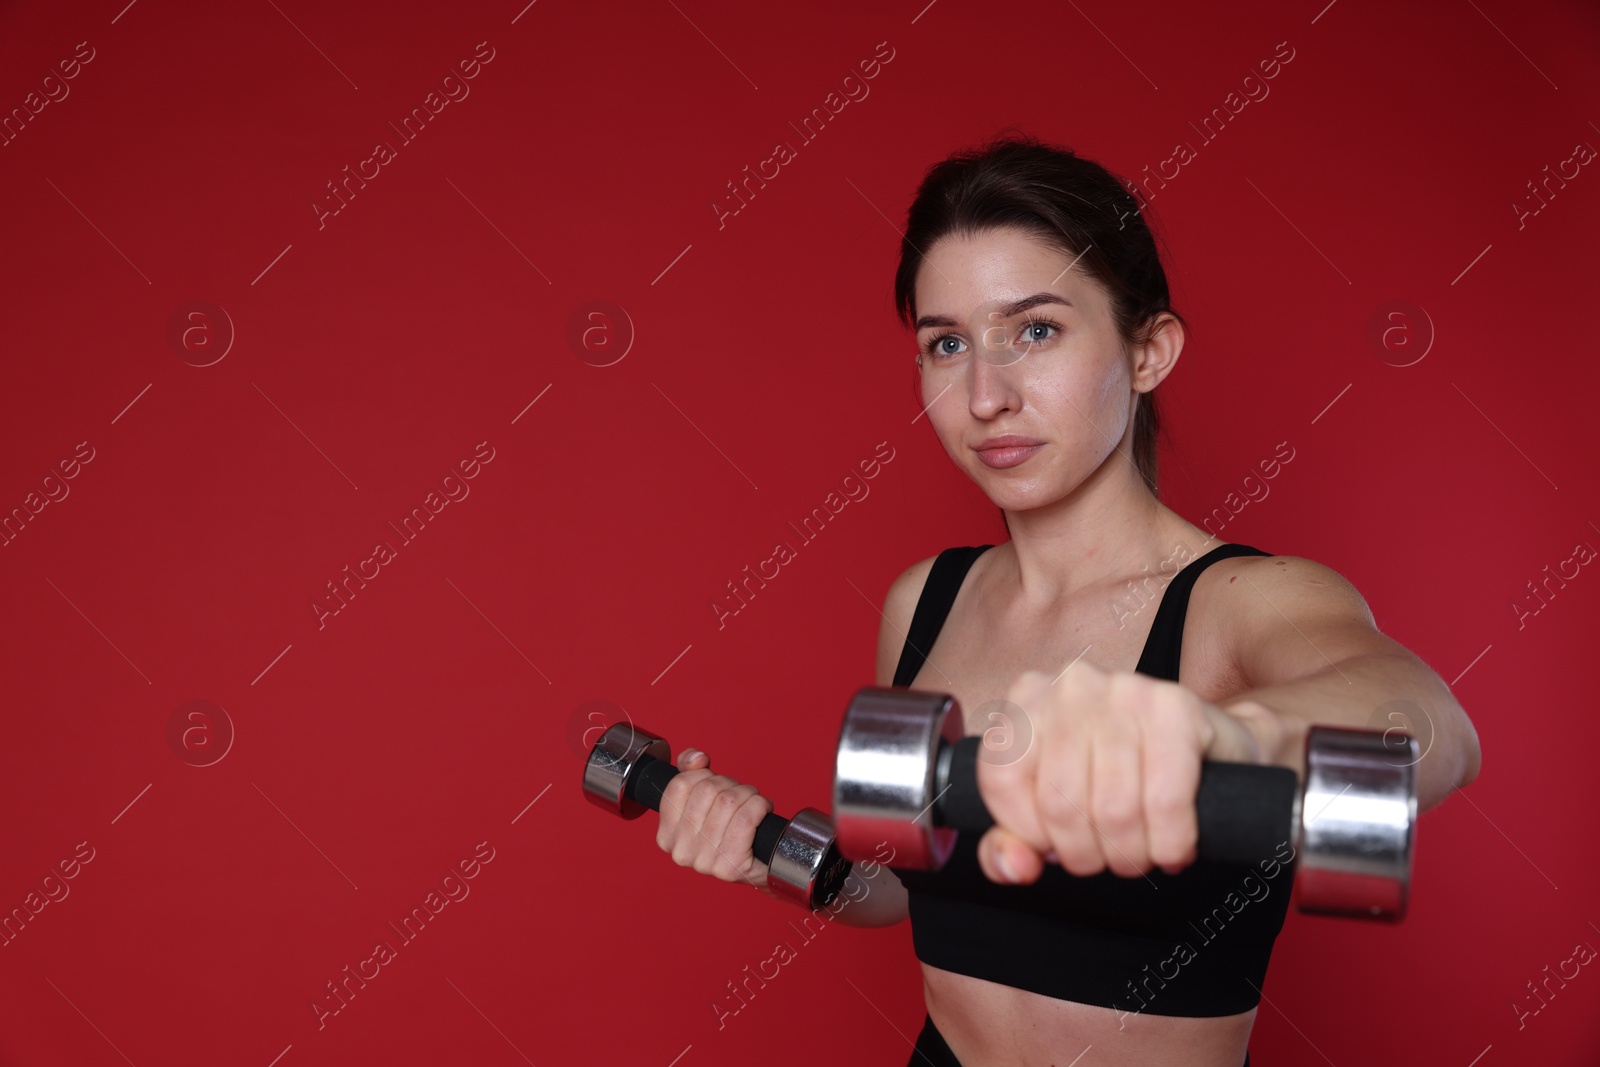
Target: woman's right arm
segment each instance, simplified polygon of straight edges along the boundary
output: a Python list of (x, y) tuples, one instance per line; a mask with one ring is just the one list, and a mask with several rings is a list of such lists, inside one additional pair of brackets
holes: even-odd
[[(751, 786), (711, 772), (706, 753), (687, 747), (675, 760), (680, 772), (664, 789), (657, 839), (659, 847), (671, 854), (675, 862), (728, 882), (744, 881), (770, 896), (766, 865), (753, 857), (751, 850), (756, 828), (773, 806)], [(873, 927), (892, 925), (907, 918), (907, 893), (898, 878), (879, 861), (855, 864), (834, 904), (833, 917), (848, 926)], [(906, 570), (891, 584), (882, 613), (876, 662), (876, 685), (887, 686), (891, 683), (914, 609), (933, 561), (930, 557)]]

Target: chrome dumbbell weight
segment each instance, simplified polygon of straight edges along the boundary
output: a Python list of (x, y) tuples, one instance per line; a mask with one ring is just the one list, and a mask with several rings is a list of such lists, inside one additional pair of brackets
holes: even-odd
[[(757, 829), (752, 848), (753, 856), (768, 865), (769, 885), (776, 896), (814, 910), (825, 907), (838, 895), (851, 869), (851, 862), (841, 856), (836, 846), (833, 819), (814, 808), (802, 808), (791, 820), (769, 812)], [(662, 795), (668, 783), (678, 774), (667, 741), (630, 723), (618, 722), (607, 728), (590, 752), (583, 775), (583, 794), (596, 805), (627, 820), (639, 817), (646, 809), (659, 811)]]
[[(1307, 732), (1305, 786), (1290, 767), (1204, 761), (1196, 801), (1199, 859), (1250, 864), (1267, 857), (1285, 841), (1295, 849), (1297, 903), (1300, 911), (1399, 921), (1406, 912), (1417, 815), (1414, 738), (1398, 735), (1409, 757), (1396, 758), (1396, 733), (1315, 725)], [(981, 736), (965, 737), (959, 704), (949, 695), (899, 688), (863, 687), (851, 701), (843, 720), (836, 757), (834, 807), (838, 848), (846, 859), (866, 859), (885, 839), (894, 848), (900, 868), (930, 870), (943, 866), (953, 849), (957, 831), (980, 834), (995, 824), (976, 787)]]

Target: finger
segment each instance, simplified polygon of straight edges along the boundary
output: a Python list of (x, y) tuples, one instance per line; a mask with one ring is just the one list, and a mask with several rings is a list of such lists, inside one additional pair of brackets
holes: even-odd
[(1106, 866), (1121, 877), (1142, 875), (1150, 867), (1144, 823), (1141, 765), (1140, 705), (1151, 700), (1151, 693), (1136, 674), (1116, 674), (1109, 688), (1107, 714), (1101, 719), (1095, 736), (1092, 755), (1090, 816)]
[(688, 779), (692, 784), (682, 804), (679, 828), (672, 846), (673, 860), (683, 866), (693, 866), (699, 871), (698, 861), (702, 851), (709, 849), (708, 840), (713, 843), (718, 839), (705, 833), (707, 820), (720, 793), (738, 784), (727, 776), (712, 774), (707, 768), (680, 773), (672, 782)]
[[(722, 850), (726, 865), (731, 869), (731, 876), (721, 875), (726, 880), (739, 880), (762, 886), (766, 881), (767, 864), (753, 856), (752, 849), (755, 835), (760, 824), (773, 810), (771, 802), (752, 788), (750, 796), (734, 811), (724, 832)], [(735, 859), (741, 864), (735, 867)]]
[(665, 850), (671, 851), (679, 837), (679, 829), (686, 815), (686, 807), (692, 795), (694, 786), (711, 774), (704, 767), (688, 771), (681, 771), (670, 780), (662, 790), (656, 836), (658, 846)]
[(1023, 839), (1001, 827), (996, 826), (985, 832), (979, 842), (977, 853), (980, 867), (988, 880), (1002, 884), (1032, 884), (1043, 874), (1044, 862), (1039, 853)]
[[(1091, 738), (1084, 733), (1084, 723), (1062, 717), (1042, 747), (1040, 773), (1034, 784), (1034, 802), (1045, 836), (1044, 845), (1057, 853), (1061, 866), (1076, 876), (1091, 876), (1105, 869), (1105, 861), (1097, 833), (1091, 822), (1093, 775)], [(1099, 699), (1091, 696), (1063, 694), (1064, 699)]]
[(735, 813), (756, 794), (755, 786), (746, 784), (727, 785), (712, 778), (720, 787), (712, 798), (700, 826), (703, 842), (694, 867), (698, 872), (729, 880), (741, 878), (747, 866), (741, 854), (748, 849), (741, 849), (730, 829)]
[(1198, 831), (1195, 802), (1201, 771), (1202, 742), (1195, 728), (1193, 709), (1185, 708), (1181, 693), (1178, 699), (1156, 700), (1149, 711), (1144, 752), (1144, 800), (1151, 861), (1172, 875), (1196, 860)]
[(1061, 694), (1051, 686), (1049, 677), (1040, 672), (1024, 671), (1007, 690), (1006, 703), (1018, 708), (1031, 724), (1029, 730), (1031, 741), (1018, 757), (1003, 759), (989, 759), (981, 750), (976, 769), (979, 794), (996, 822), (1037, 853), (1053, 847), (1035, 796), (1039, 776), (1052, 766), (1049, 760), (1054, 747), (1046, 748), (1044, 726), (1057, 722)]
[(708, 792), (703, 783), (715, 777), (709, 769), (703, 767), (687, 771), (681, 771), (671, 779), (663, 790), (660, 809), (661, 827), (658, 837), (665, 833), (662, 846), (672, 853), (674, 861), (683, 866), (692, 863), (694, 843), (699, 834), (705, 811), (709, 806), (715, 791), (714, 787)]
[(684, 805), (694, 785), (706, 775), (700, 774), (685, 776), (684, 772), (691, 770), (709, 770), (709, 757), (699, 750), (691, 747), (681, 751), (673, 762), (680, 773), (674, 776), (663, 789), (659, 809), (660, 819), (658, 823), (657, 842), (659, 847), (670, 849), (674, 838), (676, 828), (684, 813)]
[(1268, 736), (1281, 733), (1276, 724), (1276, 716), (1226, 711), (1200, 699), (1196, 694), (1195, 699), (1201, 711), (1199, 728), (1204, 759), (1230, 762), (1263, 763), (1262, 739), (1254, 731), (1261, 730)]

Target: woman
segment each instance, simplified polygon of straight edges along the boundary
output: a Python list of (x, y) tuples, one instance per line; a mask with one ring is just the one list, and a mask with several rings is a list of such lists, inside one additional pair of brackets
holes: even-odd
[[(1175, 368), (1185, 337), (1148, 224), (1122, 183), (1098, 164), (1028, 138), (1005, 138), (931, 167), (909, 211), (895, 286), (900, 317), (917, 332), (922, 405), (948, 456), (1002, 509), (1010, 539), (1000, 545), (952, 548), (905, 570), (887, 592), (877, 653), (877, 682), (950, 693), (961, 703), (968, 735), (1000, 725), (1011, 747), (979, 763), (979, 786), (998, 825), (976, 841), (968, 834), (938, 874), (878, 868), (837, 917), (855, 926), (889, 925), (910, 916), (928, 1012), (911, 1064), (1069, 1064), (1092, 1047), (1092, 1064), (1239, 1066), (1246, 1050), (1272, 945), (1288, 906), (1292, 848), (1261, 870), (1196, 860), (1194, 800), (1202, 759), (1302, 766), (1305, 731), (1311, 722), (1368, 727), (1379, 708), (1400, 700), (1423, 709), (1433, 738), (1418, 768), (1419, 809), (1431, 807), (1479, 773), (1477, 734), (1445, 683), (1415, 655), (1378, 631), (1362, 596), (1334, 570), (1308, 560), (1220, 542), (1158, 502), (1154, 390)], [(773, 806), (752, 787), (711, 772), (706, 754), (687, 749), (662, 804), (657, 843), (682, 866), (764, 888), (766, 867), (750, 855), (754, 829)]]

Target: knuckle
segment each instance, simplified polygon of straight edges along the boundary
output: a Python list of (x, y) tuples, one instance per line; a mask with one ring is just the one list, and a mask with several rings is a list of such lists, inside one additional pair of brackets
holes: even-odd
[(681, 811), (693, 803), (700, 794), (707, 774), (704, 770), (680, 772), (672, 779), (662, 791), (663, 810), (670, 806), (674, 813)]
[(1080, 659), (1069, 667), (1055, 683), (1056, 687), (1079, 693), (1105, 691), (1114, 674), (1100, 670), (1089, 661)]
[(1169, 718), (1173, 700), (1171, 693), (1163, 683), (1145, 679), (1150, 684), (1130, 689), (1127, 699), (1127, 706), (1132, 721), (1141, 731), (1158, 730), (1161, 724)]
[(1103, 793), (1098, 791), (1094, 800), (1093, 817), (1096, 823), (1114, 837), (1113, 831), (1126, 833), (1139, 827), (1141, 822), (1142, 806), (1132, 790), (1123, 786), (1109, 788)]
[(1164, 695), (1170, 683), (1133, 672), (1120, 672), (1112, 676), (1108, 689), (1118, 706), (1138, 719), (1148, 716), (1161, 700), (1165, 699)]
[(1192, 807), (1192, 798), (1185, 797), (1179, 790), (1165, 787), (1155, 787), (1150, 790), (1145, 799), (1145, 807), (1153, 822), (1158, 822), (1168, 826), (1174, 825), (1182, 821)]
[(1078, 802), (1083, 798), (1074, 798), (1058, 783), (1046, 783), (1040, 792), (1037, 801), (1038, 809), (1045, 820), (1055, 825), (1068, 827), (1076, 825), (1081, 819), (1082, 805)]
[(711, 804), (713, 811), (718, 817), (726, 819), (732, 816), (743, 802), (744, 798), (740, 794), (737, 788), (723, 788), (718, 791), (714, 797)]
[[(754, 792), (742, 798), (733, 814), (729, 827), (737, 827), (741, 832), (742, 839), (753, 838), (755, 830), (771, 810), (771, 804)], [(748, 848), (749, 841), (744, 841)]]
[(1043, 672), (1031, 669), (1022, 671), (1013, 681), (1007, 691), (1007, 701), (1020, 704), (1034, 701), (1047, 694), (1050, 688), (1050, 677)]
[(1121, 828), (1136, 824), (1140, 819), (1143, 809), (1137, 765), (1129, 760), (1127, 750), (1115, 750), (1109, 746), (1101, 749), (1093, 767), (1092, 816), (1098, 823)]

